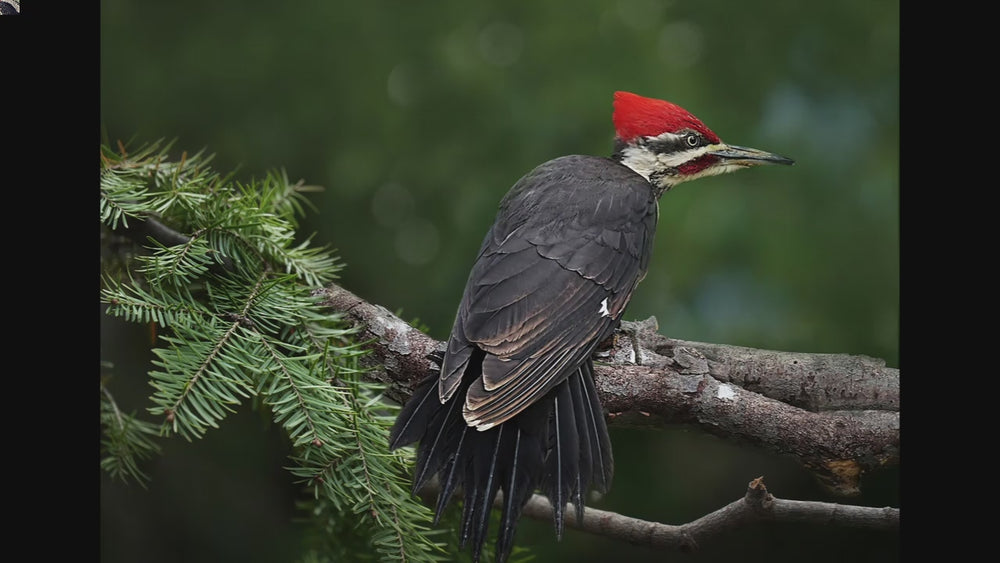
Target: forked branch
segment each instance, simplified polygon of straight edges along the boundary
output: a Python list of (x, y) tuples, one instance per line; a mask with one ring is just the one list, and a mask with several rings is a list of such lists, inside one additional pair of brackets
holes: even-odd
[[(566, 525), (588, 533), (658, 549), (669, 549), (687, 552), (694, 551), (714, 537), (752, 521), (803, 522), (828, 525), (885, 530), (899, 530), (899, 508), (882, 508), (842, 505), (833, 503), (789, 500), (775, 498), (767, 490), (761, 477), (750, 482), (745, 496), (719, 509), (686, 524), (670, 525), (647, 521), (593, 508), (586, 508), (582, 523), (576, 520), (575, 510), (568, 506), (566, 510)], [(552, 508), (545, 496), (534, 495), (525, 507), (523, 514), (536, 519), (551, 520)]]

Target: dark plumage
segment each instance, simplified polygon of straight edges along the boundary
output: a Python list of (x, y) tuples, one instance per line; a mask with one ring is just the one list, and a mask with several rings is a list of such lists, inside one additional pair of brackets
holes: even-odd
[(461, 537), (478, 560), (488, 531), (489, 513), (499, 491), (504, 491), (496, 550), (498, 561), (504, 562), (510, 553), (515, 527), (526, 500), (538, 489), (551, 500), (557, 537), (563, 533), (565, 504), (572, 501), (582, 519), (585, 495), (591, 488), (606, 493), (613, 477), (613, 458), (602, 409), (594, 384), (591, 354), (617, 327), (634, 290), (647, 271), (657, 221), (659, 196), (679, 182), (766, 163), (791, 164), (791, 160), (758, 150), (728, 145), (686, 110), (668, 102), (617, 91), (614, 116), (616, 135), (613, 157), (564, 156), (542, 164), (520, 179), (506, 194), (470, 272), (438, 374), (425, 380), (402, 410), (389, 438), (392, 449), (419, 441), (413, 487), (415, 492), (437, 475), (440, 485), (435, 524), (455, 492), (461, 490), (464, 501)]
[[(494, 225), (487, 234), (472, 269), (444, 357), (441, 376), (427, 379), (401, 413), (390, 440), (393, 448), (420, 440), (414, 483), (415, 492), (436, 474), (441, 478), (437, 518), (456, 489), (464, 491), (463, 541), (470, 541), (477, 557), (487, 533), (488, 514), (499, 489), (505, 493), (496, 555), (501, 562), (509, 554), (514, 529), (524, 503), (537, 487), (553, 503), (557, 534), (562, 534), (566, 502), (572, 501), (581, 517), (588, 488), (606, 492), (612, 480), (613, 458), (602, 409), (594, 386), (591, 356), (596, 346), (614, 331), (636, 286), (646, 271), (656, 223), (657, 203), (650, 183), (630, 169), (605, 157), (565, 156), (543, 164), (522, 178), (503, 199)], [(466, 421), (488, 429), (479, 431)]]

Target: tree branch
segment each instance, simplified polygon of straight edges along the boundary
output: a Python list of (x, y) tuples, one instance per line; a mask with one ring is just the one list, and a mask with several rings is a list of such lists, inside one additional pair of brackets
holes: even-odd
[[(610, 423), (647, 426), (670, 424), (694, 424), (718, 436), (794, 456), (834, 493), (850, 496), (860, 493), (860, 477), (867, 471), (899, 463), (899, 371), (871, 358), (843, 355), (788, 353), (669, 339), (655, 333), (655, 318), (641, 323), (624, 322), (616, 336), (598, 355), (595, 362), (595, 382)], [(387, 395), (404, 403), (418, 382), (439, 368), (433, 358), (444, 350), (444, 343), (434, 340), (380, 306), (368, 303), (340, 286), (332, 285), (316, 291), (330, 308), (344, 315), (360, 331), (362, 339), (371, 339), (370, 354), (365, 360), (375, 378), (388, 385)]]
[[(750, 482), (745, 496), (717, 510), (686, 524), (670, 525), (647, 521), (589, 507), (585, 509), (583, 521), (577, 522), (575, 511), (570, 505), (566, 509), (566, 525), (585, 532), (657, 549), (674, 549), (686, 552), (698, 550), (700, 544), (751, 521), (799, 522), (884, 530), (896, 530), (899, 526), (899, 509), (850, 506), (832, 503), (786, 500), (773, 497), (767, 490), (761, 477)], [(522, 514), (536, 519), (552, 520), (552, 508), (547, 498), (540, 495), (532, 495)]]
[[(823, 525), (888, 531), (899, 530), (899, 508), (854, 506), (823, 502), (787, 500), (774, 497), (767, 490), (761, 476), (749, 482), (745, 495), (721, 508), (685, 524), (673, 525), (639, 519), (590, 507), (585, 508), (583, 520), (577, 521), (574, 503), (568, 503), (564, 512), (566, 526), (583, 532), (654, 549), (694, 552), (714, 539), (751, 522), (799, 522)], [(546, 496), (533, 494), (523, 508), (522, 515), (538, 520), (553, 521), (553, 508)], [(433, 504), (438, 488), (434, 482), (421, 490), (420, 495), (426, 503)], [(493, 505), (502, 508), (503, 494), (501, 490)]]
[[(623, 323), (623, 331), (632, 338), (631, 346), (621, 348), (627, 354), (638, 348), (641, 352), (633, 363), (652, 366), (675, 365), (683, 369), (697, 368), (723, 383), (731, 383), (745, 389), (809, 411), (848, 410), (899, 411), (899, 370), (886, 367), (884, 360), (856, 355), (832, 354), (811, 354), (760, 350), (742, 347), (671, 339), (657, 333), (656, 319), (652, 318), (637, 323)], [(698, 351), (693, 357), (686, 354), (686, 348)]]

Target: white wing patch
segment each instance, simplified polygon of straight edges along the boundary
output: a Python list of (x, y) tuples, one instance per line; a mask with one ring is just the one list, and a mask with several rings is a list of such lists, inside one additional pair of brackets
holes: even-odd
[(608, 307), (608, 298), (605, 298), (601, 303), (599, 311), (599, 315), (602, 317), (611, 317)]

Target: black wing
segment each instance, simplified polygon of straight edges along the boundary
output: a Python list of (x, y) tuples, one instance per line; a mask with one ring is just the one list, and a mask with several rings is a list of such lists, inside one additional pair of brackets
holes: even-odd
[(460, 385), (474, 350), (484, 351), (481, 376), (467, 390), (463, 413), (468, 424), (482, 431), (512, 418), (561, 382), (590, 356), (597, 344), (614, 330), (637, 284), (645, 274), (656, 223), (656, 199), (648, 183), (632, 171), (608, 159), (576, 156), (559, 158), (541, 166), (520, 180), (502, 201), (496, 222), (486, 237), (468, 281), (448, 345), (440, 377), (439, 396), (443, 403)]

